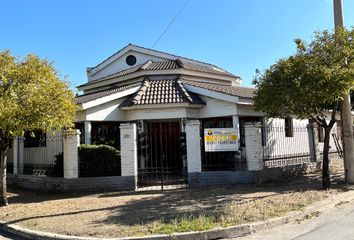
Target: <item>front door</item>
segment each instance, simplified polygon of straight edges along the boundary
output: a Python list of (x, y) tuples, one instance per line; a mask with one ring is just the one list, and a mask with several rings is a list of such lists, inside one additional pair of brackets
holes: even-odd
[(148, 122), (145, 126), (145, 133), (142, 140), (140, 135), (139, 144), (139, 151), (138, 178), (138, 185), (140, 188), (145, 187), (157, 187), (153, 189), (168, 189), (179, 186), (185, 186), (186, 182), (186, 159), (184, 135), (180, 132), (180, 122)]

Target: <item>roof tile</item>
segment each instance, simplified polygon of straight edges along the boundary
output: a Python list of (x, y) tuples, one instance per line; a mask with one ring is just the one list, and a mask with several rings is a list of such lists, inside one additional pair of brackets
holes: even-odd
[(74, 101), (76, 105), (77, 104), (80, 104), (95, 100), (100, 98), (114, 94), (119, 92), (122, 91), (142, 85), (142, 82), (137, 82), (133, 83), (124, 85), (111, 89), (93, 93), (91, 94), (84, 94), (86, 95), (77, 96)]
[(199, 96), (193, 93), (189, 92), (184, 88), (179, 79), (149, 80), (151, 79), (146, 78), (141, 88), (137, 93), (133, 95), (119, 106), (124, 107), (139, 105), (154, 104), (179, 103), (202, 104), (204, 105), (205, 103)]
[(237, 96), (243, 98), (248, 98), (252, 99), (255, 95), (257, 90), (256, 88), (245, 87), (237, 86), (224, 85), (220, 84), (201, 82), (197, 81), (187, 80), (183, 79), (182, 82), (183, 84), (192, 85), (190, 86), (198, 87), (213, 91), (222, 93), (233, 96)]

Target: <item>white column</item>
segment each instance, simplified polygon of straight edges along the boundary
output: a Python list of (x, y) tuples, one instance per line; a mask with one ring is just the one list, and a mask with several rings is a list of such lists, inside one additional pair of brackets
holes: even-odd
[(19, 137), (18, 140), (18, 174), (22, 174), (24, 169), (24, 137)]
[(201, 172), (201, 155), (200, 134), (200, 122), (197, 120), (188, 120), (187, 122), (186, 120), (185, 130), (186, 134), (187, 152), (187, 169), (188, 173), (197, 172)]
[(237, 152), (239, 149), (239, 141), (240, 137), (239, 128), (239, 116), (237, 115), (233, 115), (232, 118), (233, 124), (233, 128), (235, 128), (236, 132), (236, 137), (237, 135), (238, 142), (237, 147), (238, 145)]
[(80, 131), (78, 130), (77, 129), (75, 133), (67, 131), (64, 135), (63, 153), (64, 157), (64, 178), (69, 179), (78, 178), (79, 174), (78, 152), (78, 148), (80, 144)]
[(239, 116), (237, 115), (233, 115), (232, 118), (233, 124), (233, 128), (237, 129), (236, 130), (236, 133), (239, 138)]
[(137, 166), (138, 161), (137, 136), (137, 128), (135, 123), (123, 123), (125, 124), (120, 124), (120, 131), (121, 153), (121, 176), (133, 176), (135, 180), (135, 189), (137, 185), (137, 177), (138, 171)]
[(85, 144), (91, 144), (91, 122), (87, 121), (85, 121), (84, 124), (84, 129), (85, 133), (84, 134)]
[(246, 123), (245, 126), (245, 140), (246, 150), (247, 166), (249, 171), (255, 171), (262, 170), (264, 165), (262, 155), (262, 140), (261, 125), (258, 123)]
[(14, 138), (13, 143), (13, 173), (14, 175), (18, 175), (18, 169), (19, 151), (18, 138), (16, 138), (18, 137)]

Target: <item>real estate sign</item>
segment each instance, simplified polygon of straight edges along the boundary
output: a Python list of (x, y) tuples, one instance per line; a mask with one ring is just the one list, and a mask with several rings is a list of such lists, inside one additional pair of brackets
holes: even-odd
[(234, 128), (208, 128), (204, 129), (204, 139), (205, 151), (208, 152), (230, 151), (236, 151), (238, 150), (238, 146), (237, 141), (239, 138), (236, 133), (236, 129)]

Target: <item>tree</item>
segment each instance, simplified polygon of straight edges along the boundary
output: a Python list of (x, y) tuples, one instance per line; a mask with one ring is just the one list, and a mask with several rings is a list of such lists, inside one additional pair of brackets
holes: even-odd
[(329, 158), (329, 150), (330, 132), (337, 119), (337, 114), (342, 96), (348, 91), (353, 89), (354, 79), (354, 27), (351, 31), (343, 29), (339, 30), (336, 34), (328, 31), (316, 32), (313, 40), (308, 44), (300, 39), (296, 39), (297, 50), (295, 54), (287, 58), (279, 60), (263, 73), (257, 72), (254, 82), (258, 90), (255, 99), (255, 109), (266, 112), (269, 117), (289, 117), (294, 115), (302, 119), (314, 119), (318, 125), (324, 128), (325, 133), (323, 151), (323, 166), (322, 170), (323, 188), (326, 189), (330, 187)]
[(1, 155), (0, 188), (0, 205), (8, 205), (7, 197), (6, 174), (7, 157), (9, 146), (15, 137), (24, 135), (25, 131), (41, 130), (51, 132), (71, 127), (76, 113), (76, 107), (73, 101), (74, 95), (70, 89), (68, 83), (60, 80), (59, 75), (50, 62), (41, 59), (35, 55), (28, 55), (23, 58), (13, 57), (8, 49), (0, 53), (0, 147)]

